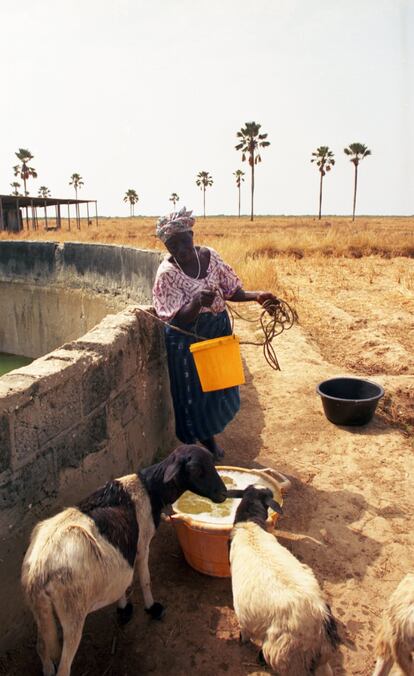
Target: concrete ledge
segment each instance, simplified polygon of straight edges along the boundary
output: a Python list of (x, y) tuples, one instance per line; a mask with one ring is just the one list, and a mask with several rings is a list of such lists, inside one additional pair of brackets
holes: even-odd
[(127, 246), (70, 242), (60, 244), (56, 242), (18, 241), (1, 240), (0, 245), (0, 282), (24, 283), (86, 289), (101, 294), (121, 295), (130, 300), (140, 303), (151, 303), (152, 287), (158, 265), (162, 258), (162, 254), (156, 251), (142, 250)]
[(42, 280), (44, 284), (49, 277), (53, 276), (56, 264), (56, 251), (59, 243), (51, 242), (3, 240), (0, 243), (0, 279), (15, 281), (18, 278), (25, 278), (30, 277), (31, 280)]

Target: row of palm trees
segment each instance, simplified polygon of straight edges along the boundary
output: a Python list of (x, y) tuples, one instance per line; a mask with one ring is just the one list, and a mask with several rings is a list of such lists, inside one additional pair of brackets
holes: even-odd
[[(236, 133), (237, 141), (236, 150), (242, 153), (242, 162), (248, 161), (251, 171), (251, 183), (250, 187), (251, 205), (250, 221), (254, 220), (255, 167), (262, 161), (260, 151), (270, 145), (267, 133), (261, 133), (261, 124), (254, 122), (248, 122)], [(321, 219), (322, 207), (323, 180), (327, 172), (331, 171), (335, 164), (334, 154), (328, 146), (320, 146), (312, 154), (311, 162), (315, 163), (320, 173), (319, 192), (319, 220)], [(352, 143), (343, 150), (354, 165), (354, 185), (352, 218), (353, 222), (355, 217), (358, 175), (358, 168), (361, 161), (372, 153), (363, 143)], [(29, 195), (27, 188), (27, 181), (31, 178), (37, 178), (37, 171), (28, 163), (35, 158), (29, 150), (21, 148), (15, 153), (20, 163), (13, 167), (14, 175), (23, 181), (25, 196)], [(205, 219), (205, 198), (207, 188), (212, 186), (214, 181), (209, 171), (200, 171), (196, 177), (196, 185), (203, 191), (203, 214)], [(134, 208), (140, 199), (135, 189), (128, 189), (125, 194), (124, 201), (130, 204), (130, 215), (134, 217)], [(238, 214), (240, 218), (241, 184), (244, 180), (245, 172), (239, 169), (233, 173), (238, 191)], [(74, 187), (76, 199), (78, 199), (78, 192), (84, 184), (82, 178), (79, 173), (73, 173), (68, 184)], [(40, 186), (38, 193), (40, 197), (46, 198), (51, 196), (50, 191), (46, 186)], [(12, 195), (19, 196), (20, 183), (14, 182), (10, 184), (13, 189)], [(173, 203), (174, 209), (179, 199), (178, 193), (172, 193), (169, 199)]]
[[(251, 215), (250, 220), (254, 221), (254, 205), (255, 167), (261, 160), (259, 149), (269, 146), (270, 142), (266, 140), (268, 134), (259, 134), (261, 125), (254, 123), (249, 123), (236, 134), (241, 140), (235, 148), (242, 151), (242, 162), (248, 159), (251, 170)], [(327, 172), (331, 170), (335, 164), (334, 154), (328, 146), (320, 146), (312, 155), (311, 162), (315, 162), (320, 173), (319, 208), (318, 218), (321, 220), (323, 179)], [(354, 186), (352, 220), (354, 222), (355, 216), (358, 175), (358, 166), (362, 160), (372, 153), (363, 143), (353, 143), (344, 149), (344, 153), (350, 157), (350, 161), (354, 164)], [(203, 191), (203, 211), (205, 219), (205, 190), (213, 184), (213, 179), (209, 172), (203, 171), (197, 175), (196, 183)], [(238, 191), (238, 215), (240, 218), (241, 184), (244, 180), (245, 172), (239, 169), (233, 173)]]
[[(261, 125), (254, 122), (248, 122), (236, 133), (239, 141), (235, 149), (242, 152), (242, 162), (248, 160), (251, 170), (251, 222), (254, 218), (254, 170), (256, 165), (261, 162), (260, 149), (269, 146), (270, 142), (267, 139), (267, 134), (260, 133)], [(326, 174), (335, 164), (334, 155), (328, 146), (320, 146), (312, 155), (311, 162), (315, 162), (320, 173), (319, 210), (319, 220), (321, 219), (323, 178)], [(350, 161), (354, 164), (354, 188), (352, 219), (354, 222), (355, 216), (358, 174), (358, 167), (361, 160), (370, 155), (371, 151), (364, 144), (358, 143), (351, 143), (348, 147), (344, 148), (344, 153), (350, 157)], [(239, 193), (239, 217), (240, 215), (240, 189), (244, 174), (241, 170), (237, 170), (234, 174), (236, 177), (236, 183)]]
[[(315, 162), (320, 174), (319, 207), (319, 220), (321, 219), (322, 199), (323, 179), (327, 172), (331, 170), (335, 164), (334, 153), (330, 150), (328, 146), (319, 146), (316, 151), (312, 153), (311, 163)], [(358, 143), (353, 143), (344, 149), (344, 153), (350, 157), (350, 161), (354, 164), (354, 188), (353, 201), (352, 222), (355, 218), (356, 200), (358, 176), (358, 167), (361, 161), (368, 156), (371, 155), (371, 151), (364, 144)]]
[[(260, 149), (267, 147), (271, 144), (267, 139), (268, 134), (260, 133), (261, 125), (255, 122), (247, 122), (237, 133), (238, 142), (234, 149), (242, 152), (242, 162), (248, 160), (251, 170), (251, 222), (254, 218), (254, 206), (255, 166), (261, 162)], [(316, 162), (320, 175), (319, 214), (319, 219), (321, 219), (322, 200), (322, 191), (323, 179), (326, 174), (335, 165), (334, 155), (328, 146), (320, 146), (312, 155), (311, 162)], [(354, 164), (354, 188), (352, 219), (354, 222), (355, 216), (358, 174), (358, 167), (362, 159), (372, 154), (371, 152), (364, 144), (358, 143), (351, 143), (348, 147), (344, 148), (344, 153), (350, 157), (350, 161)], [(236, 177), (236, 185), (239, 191), (239, 217), (240, 215), (240, 190), (243, 179), (244, 173), (239, 170), (234, 173)]]
[[(15, 181), (10, 184), (13, 189), (11, 194), (16, 197), (20, 196), (28, 196), (29, 194), (27, 187), (27, 183), (30, 178), (37, 178), (38, 174), (34, 167), (28, 165), (34, 157), (28, 149), (20, 148), (15, 154), (20, 162), (13, 167), (14, 176), (20, 178), (23, 182), (23, 186), (24, 190), (23, 195), (20, 192), (21, 185), (19, 182)], [(82, 177), (79, 173), (73, 173), (70, 178), (69, 185), (74, 187), (76, 199), (78, 199), (78, 192), (84, 184)], [(51, 192), (47, 186), (40, 186), (38, 190), (38, 196), (45, 198), (51, 197)]]
[[(130, 205), (130, 216), (134, 216), (134, 210), (135, 204), (139, 201), (139, 197), (135, 189), (128, 189), (125, 194), (123, 200), (124, 202), (128, 202)], [(173, 203), (174, 209), (176, 205), (180, 198), (177, 193), (173, 192), (168, 200)]]
[[(261, 125), (255, 122), (247, 122), (237, 133), (238, 144), (234, 148), (242, 153), (242, 162), (248, 161), (251, 171), (251, 209), (250, 220), (254, 221), (254, 199), (255, 177), (255, 167), (262, 161), (260, 151), (271, 144), (267, 139), (268, 133), (261, 133)], [(319, 205), (318, 219), (321, 220), (323, 178), (335, 165), (334, 154), (328, 146), (319, 146), (312, 156), (311, 162), (315, 162), (320, 174)], [(361, 161), (372, 153), (363, 143), (352, 143), (344, 149), (344, 153), (350, 157), (350, 161), (354, 164), (354, 186), (352, 219), (354, 222), (355, 216), (358, 175), (358, 168)], [(211, 174), (207, 171), (200, 171), (196, 178), (196, 185), (203, 191), (203, 214), (205, 219), (205, 200), (207, 188), (212, 186), (214, 182)], [(246, 173), (239, 169), (233, 173), (238, 191), (238, 215), (240, 218), (241, 186)], [(123, 200), (130, 203), (132, 216), (134, 213), (134, 205), (138, 200), (138, 196), (135, 190), (128, 190)], [(176, 193), (172, 193), (170, 200), (175, 206), (179, 198)]]

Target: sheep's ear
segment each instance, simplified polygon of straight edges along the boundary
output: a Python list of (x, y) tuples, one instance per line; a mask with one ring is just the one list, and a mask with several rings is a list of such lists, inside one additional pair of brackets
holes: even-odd
[(269, 507), (274, 511), (280, 514), (283, 514), (283, 510), (280, 504), (275, 501), (276, 500), (271, 499), (268, 504)]
[(227, 498), (233, 498), (235, 499), (239, 498), (243, 498), (245, 490), (243, 489), (227, 489)]
[(168, 465), (164, 475), (163, 483), (167, 483), (170, 481), (178, 474), (182, 460), (182, 458), (176, 457), (175, 458), (171, 460), (171, 464)]

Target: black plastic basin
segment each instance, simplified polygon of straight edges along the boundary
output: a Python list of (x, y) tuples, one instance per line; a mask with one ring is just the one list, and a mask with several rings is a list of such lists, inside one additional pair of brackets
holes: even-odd
[(337, 425), (351, 426), (355, 426), (367, 424), (371, 420), (373, 416), (379, 400), (384, 394), (384, 390), (382, 386), (373, 382), (356, 378), (348, 377), (337, 377), (322, 382), (317, 385), (316, 391), (321, 397), (324, 411), (328, 420)]

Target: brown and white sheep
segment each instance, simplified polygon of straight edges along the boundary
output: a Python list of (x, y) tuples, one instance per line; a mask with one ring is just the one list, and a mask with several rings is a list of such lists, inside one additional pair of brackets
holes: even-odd
[(373, 676), (388, 676), (395, 661), (405, 676), (414, 676), (414, 665), (412, 653), (414, 652), (414, 573), (408, 573), (401, 581), (390, 597), (386, 608), (383, 614), (382, 623), (376, 641), (376, 651), (377, 660)]
[(328, 662), (339, 641), (335, 621), (311, 569), (300, 562), (266, 530), (266, 521), (269, 507), (280, 512), (280, 506), (274, 501), (271, 490), (251, 485), (242, 492), (243, 496), (235, 516), (234, 525), (231, 533), (230, 560), (234, 609), (239, 621), (242, 641), (257, 640), (262, 642), (262, 654), (267, 664), (281, 676), (303, 676), (311, 674), (333, 674)]
[[(117, 601), (122, 621), (127, 621), (132, 613), (132, 605), (127, 603), (126, 591), (132, 582), (135, 561), (137, 557), (139, 579), (143, 594), (145, 609), (153, 618), (160, 619), (164, 612), (163, 605), (154, 602), (148, 565), (149, 545), (159, 523), (162, 509), (171, 504), (185, 491), (189, 490), (218, 502), (226, 500), (226, 488), (214, 466), (212, 455), (205, 449), (192, 445), (179, 447), (163, 461), (140, 471), (111, 481), (75, 507), (71, 507), (37, 525), (32, 533), (30, 545), (24, 559), (22, 570), (22, 583), (25, 595), (36, 621), (38, 632), (37, 649), (42, 662), (44, 676), (60, 676), (69, 676), (72, 663), (80, 642), (86, 617), (89, 613)], [(63, 646), (60, 650), (55, 615), (59, 621), (63, 634)]]

